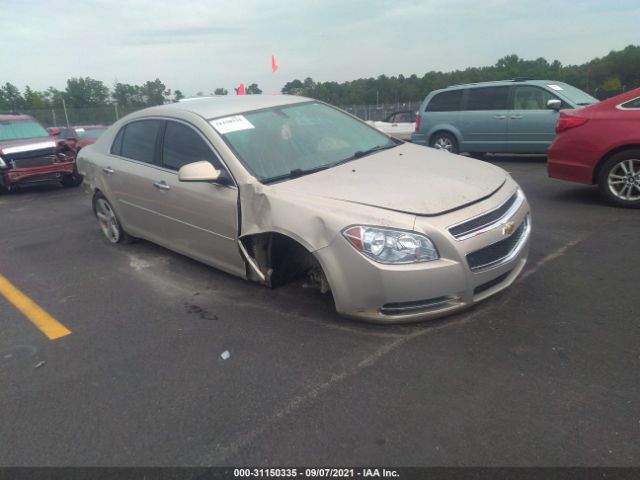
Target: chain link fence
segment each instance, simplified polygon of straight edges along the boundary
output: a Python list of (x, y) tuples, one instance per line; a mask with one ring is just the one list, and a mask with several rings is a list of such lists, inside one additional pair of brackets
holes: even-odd
[[(114, 104), (102, 107), (37, 109), (28, 109), (20, 112), (35, 117), (44, 127), (59, 127), (102, 124), (109, 125), (126, 115), (145, 107), (123, 107)], [(338, 107), (364, 120), (382, 121), (391, 114), (398, 111), (408, 111), (417, 112), (421, 102), (399, 102), (391, 104), (365, 105), (343, 105)]]
[(124, 108), (114, 104), (102, 107), (72, 108), (36, 109), (27, 109), (20, 112), (34, 117), (45, 127), (60, 127), (84, 125), (97, 125), (95, 124), (109, 125), (126, 115), (145, 107), (130, 107)]
[(412, 102), (400, 102), (389, 104), (367, 105), (343, 105), (338, 107), (366, 121), (381, 121), (393, 113), (399, 111), (406, 111), (417, 112), (422, 102), (420, 101), (416, 101)]

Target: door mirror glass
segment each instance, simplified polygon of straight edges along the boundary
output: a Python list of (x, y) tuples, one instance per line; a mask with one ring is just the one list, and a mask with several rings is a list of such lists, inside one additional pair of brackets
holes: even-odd
[(548, 100), (546, 105), (547, 109), (558, 110), (560, 110), (561, 106), (561, 101), (558, 99), (551, 99), (549, 100)]
[(221, 171), (217, 169), (208, 161), (199, 161), (184, 165), (179, 169), (178, 174), (179, 181), (206, 182), (214, 182), (218, 181), (221, 175)]

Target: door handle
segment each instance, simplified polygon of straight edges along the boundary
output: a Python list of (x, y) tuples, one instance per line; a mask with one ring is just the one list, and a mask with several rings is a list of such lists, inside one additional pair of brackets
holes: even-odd
[(103, 168), (103, 172), (109, 175), (111, 175), (115, 173), (115, 169), (114, 171), (110, 166)]
[(168, 190), (171, 188), (163, 179), (162, 181), (158, 181), (153, 183), (153, 185), (157, 188), (161, 190)]
[(506, 115), (494, 115), (494, 118), (499, 119), (505, 119), (506, 117)]
[(512, 119), (521, 119), (523, 118), (522, 115), (513, 115), (509, 117)]

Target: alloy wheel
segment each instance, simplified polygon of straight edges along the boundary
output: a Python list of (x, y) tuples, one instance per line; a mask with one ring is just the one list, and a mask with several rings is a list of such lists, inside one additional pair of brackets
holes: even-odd
[(614, 166), (610, 171), (607, 179), (609, 191), (617, 198), (624, 201), (635, 201), (640, 200), (640, 159), (632, 159), (624, 159)]
[(98, 219), (100, 227), (107, 239), (112, 243), (116, 243), (119, 241), (121, 233), (118, 221), (109, 203), (104, 198), (99, 198), (96, 202), (96, 215)]

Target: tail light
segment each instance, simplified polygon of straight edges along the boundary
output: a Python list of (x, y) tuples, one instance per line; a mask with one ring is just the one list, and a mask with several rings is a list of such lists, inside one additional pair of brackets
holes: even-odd
[(421, 117), (419, 113), (418, 115), (416, 115), (415, 127), (415, 131), (416, 133), (420, 131)]
[(558, 134), (567, 130), (581, 126), (587, 123), (588, 119), (579, 117), (561, 116), (558, 121), (556, 127), (556, 132)]

